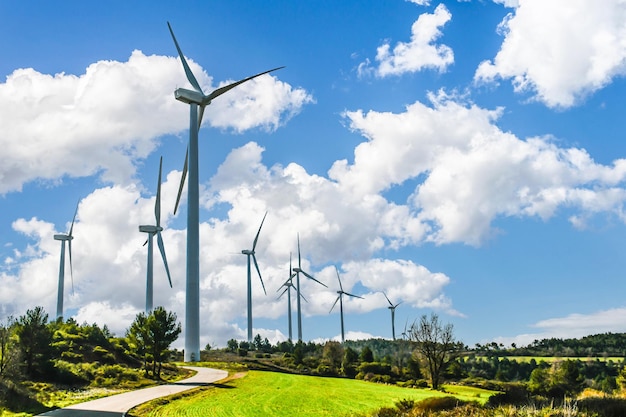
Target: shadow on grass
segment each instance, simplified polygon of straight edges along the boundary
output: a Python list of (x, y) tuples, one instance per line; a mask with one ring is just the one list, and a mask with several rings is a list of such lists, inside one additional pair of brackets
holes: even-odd
[(16, 413), (23, 412), (31, 413), (36, 415), (53, 409), (45, 406), (30, 395), (28, 391), (9, 381), (4, 380), (0, 380), (0, 406), (4, 407), (9, 411)]
[(118, 412), (96, 411), (89, 410), (71, 409), (58, 409), (56, 410), (50, 411), (43, 414), (39, 414), (38, 416), (44, 416), (67, 417), (123, 417), (125, 413)]

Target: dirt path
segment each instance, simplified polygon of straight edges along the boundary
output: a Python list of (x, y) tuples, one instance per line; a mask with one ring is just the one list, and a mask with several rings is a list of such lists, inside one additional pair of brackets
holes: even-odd
[(216, 369), (199, 367), (184, 367), (197, 372), (194, 376), (176, 383), (169, 384), (152, 387), (115, 395), (74, 405), (61, 409), (50, 411), (38, 416), (74, 417), (78, 416), (91, 417), (118, 417), (123, 416), (127, 411), (136, 406), (150, 400), (178, 393), (218, 381), (227, 377), (228, 373), (225, 371)]

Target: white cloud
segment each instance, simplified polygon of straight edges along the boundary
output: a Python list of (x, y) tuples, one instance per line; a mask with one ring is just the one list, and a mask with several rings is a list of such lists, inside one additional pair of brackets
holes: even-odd
[[(201, 247), (201, 317), (212, 317), (201, 321), (202, 346), (207, 343), (222, 345), (230, 338), (243, 339), (246, 332), (237, 325), (246, 317), (246, 258), (240, 250), (249, 248), (265, 211), (268, 215), (260, 234), (256, 252), (268, 295), (264, 295), (256, 275), (253, 282), (253, 318), (275, 319), (285, 315), (286, 301), (272, 296), (288, 276), (289, 252), (293, 253), (293, 266), (297, 263), (296, 233), (300, 232), (303, 268), (331, 287), (327, 289), (307, 279), (302, 278), (302, 292), (310, 302), (302, 304), (304, 316), (327, 315), (335, 297), (336, 275), (332, 262), (340, 267), (346, 290), (358, 285), (366, 300), (346, 301), (346, 311), (365, 312), (387, 307), (379, 292), (382, 287), (391, 295), (418, 307), (452, 310), (451, 303), (443, 293), (450, 280), (444, 275), (432, 272), (409, 261), (376, 259), (367, 261), (382, 246), (380, 231), (373, 219), (387, 206), (383, 198), (377, 198), (375, 205), (360, 196), (344, 195), (338, 185), (329, 179), (309, 174), (299, 165), (265, 167), (261, 158), (263, 149), (255, 143), (249, 143), (230, 152), (206, 190), (202, 201), (224, 203), (231, 206), (226, 219), (212, 219), (200, 225)], [(146, 258), (145, 235), (138, 231), (138, 224), (150, 224), (153, 220), (154, 197), (142, 197), (138, 186), (132, 184), (98, 188), (81, 200), (74, 229), (73, 253), (75, 293), (65, 292), (66, 313), (76, 311), (75, 317), (81, 322), (104, 324), (120, 335), (145, 304), (145, 270)], [(20, 220), (14, 222), (14, 229), (33, 239), (31, 259), (25, 259), (15, 274), (5, 272), (0, 275), (0, 285), (11, 289), (0, 294), (0, 302), (7, 307), (7, 314), (19, 315), (36, 305), (42, 305), (52, 315), (56, 301), (59, 244), (52, 239), (54, 226), (38, 219)], [(185, 293), (185, 231), (171, 228), (171, 205), (163, 205), (162, 220), (164, 241), (174, 288), (170, 289), (157, 251), (154, 262), (154, 303), (175, 312), (184, 325)], [(166, 173), (162, 189), (162, 201), (174, 201), (181, 172)], [(273, 341), (284, 340), (283, 333), (256, 327), (254, 332)]]
[(598, 2), (590, 2), (583, 0), (556, 0), (547, 2), (539, 0), (519, 0), (519, 7), (500, 24), (506, 38), (494, 60), (482, 62), (475, 73), (476, 82), (492, 82), (498, 79), (511, 79), (516, 92), (529, 92), (538, 100), (550, 107), (563, 108), (574, 106), (588, 95), (606, 86), (616, 77), (623, 75), (626, 70), (626, 3), (620, 0), (602, 0)]
[[(0, 87), (0, 146), (3, 150), (3, 163), (0, 169), (0, 194), (20, 190), (25, 183), (36, 180), (57, 181), (66, 176), (77, 177), (101, 173), (104, 180), (128, 185), (135, 172), (134, 164), (154, 150), (159, 136), (180, 132), (188, 128), (188, 107), (173, 98), (173, 89), (184, 80), (184, 74), (178, 58), (145, 55), (139, 51), (134, 51), (127, 62), (100, 61), (90, 65), (82, 75), (57, 74), (53, 75), (42, 74), (31, 68), (15, 70)], [(300, 88), (294, 88), (272, 76), (266, 75), (244, 84), (228, 94), (217, 99), (205, 116), (205, 122), (221, 128), (233, 129), (238, 132), (253, 128), (275, 129), (299, 111), (302, 106), (313, 101), (310, 95)], [(206, 90), (210, 90), (212, 79), (190, 60), (192, 69)]]
[[(410, 42), (398, 42), (392, 49), (390, 43), (385, 43), (377, 48), (376, 60), (378, 64), (376, 74), (381, 77), (419, 71), (426, 68), (432, 68), (442, 72), (455, 61), (452, 49), (446, 45), (433, 43), (442, 35), (440, 28), (451, 19), (451, 15), (444, 4), (439, 4), (433, 14), (423, 13), (412, 25)], [(363, 74), (369, 66), (369, 62), (359, 66), (359, 73)]]
[[(579, 209), (582, 215), (603, 212), (609, 212), (624, 220), (623, 208), (626, 192), (620, 186), (626, 177), (626, 160), (615, 160), (612, 165), (596, 164), (584, 149), (557, 147), (548, 136), (522, 139), (499, 129), (496, 124), (501, 111), (483, 109), (441, 92), (430, 96), (432, 108), (416, 101), (401, 114), (357, 111), (344, 113), (352, 128), (369, 140), (357, 146), (353, 165), (341, 160), (335, 163), (328, 174), (344, 189), (366, 196), (378, 195), (393, 186), (419, 180), (408, 205), (397, 208), (394, 212), (399, 217), (378, 226), (386, 226), (384, 233), (390, 239), (396, 238), (400, 244), (417, 243), (426, 240), (439, 243), (460, 242), (477, 245), (494, 234), (490, 224), (499, 216), (536, 216), (547, 221), (561, 206)], [(392, 213), (389, 209), (382, 216)]]

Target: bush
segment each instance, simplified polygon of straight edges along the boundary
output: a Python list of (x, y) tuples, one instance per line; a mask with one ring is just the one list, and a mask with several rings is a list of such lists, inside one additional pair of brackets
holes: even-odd
[(438, 411), (451, 410), (458, 406), (465, 404), (466, 403), (452, 396), (447, 396), (443, 397), (433, 397), (422, 400), (415, 404), (414, 409), (422, 411)]
[(237, 350), (237, 354), (242, 357), (243, 357), (247, 356), (248, 352), (249, 351), (243, 348), (238, 348)]
[(590, 413), (597, 413), (597, 415), (604, 417), (621, 417), (626, 416), (626, 399), (622, 398), (600, 397), (588, 397), (578, 401), (578, 407), (580, 410), (584, 410)]
[(400, 417), (403, 415), (402, 414), (398, 409), (394, 408), (387, 407), (383, 407), (377, 411), (371, 416), (374, 417)]
[(75, 363), (79, 363), (83, 361), (83, 355), (78, 353), (76, 353), (69, 351), (63, 351), (61, 354), (61, 359), (65, 360), (66, 361)]

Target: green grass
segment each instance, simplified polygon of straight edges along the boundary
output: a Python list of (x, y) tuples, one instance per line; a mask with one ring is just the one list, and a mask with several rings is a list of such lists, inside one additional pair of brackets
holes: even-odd
[(417, 401), (430, 397), (454, 394), (460, 399), (484, 403), (493, 392), (474, 388), (454, 386), (446, 386), (447, 393), (423, 389), (411, 389), (347, 379), (315, 377), (259, 371), (250, 371), (243, 378), (230, 380), (209, 389), (195, 390), (192, 395), (178, 396), (176, 400), (169, 402), (162, 400), (147, 404), (131, 411), (130, 416), (205, 416), (209, 415), (218, 417), (231, 416), (257, 416), (261, 415), (284, 416), (345, 416), (362, 415), (382, 407), (391, 407), (396, 402), (403, 399), (413, 399)]
[(620, 363), (626, 359), (623, 357), (566, 357), (552, 356), (548, 357), (526, 356), (502, 356), (498, 358), (501, 360), (505, 358), (509, 360), (514, 360), (518, 362), (529, 362), (533, 359), (538, 363), (542, 361), (549, 363), (566, 360), (580, 360), (581, 362), (594, 361), (606, 362), (611, 361), (618, 363)]

